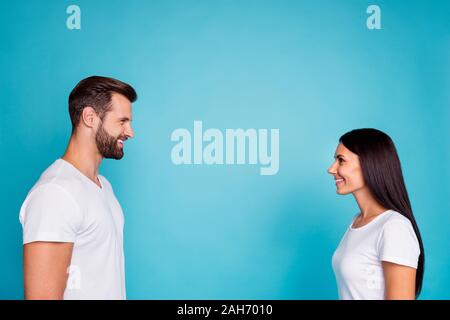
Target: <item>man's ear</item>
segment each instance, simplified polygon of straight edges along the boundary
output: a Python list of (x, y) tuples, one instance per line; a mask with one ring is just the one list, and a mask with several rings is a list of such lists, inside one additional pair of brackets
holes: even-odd
[(84, 108), (82, 112), (81, 119), (84, 125), (90, 128), (93, 128), (98, 117), (97, 113), (95, 111), (92, 107), (88, 106)]

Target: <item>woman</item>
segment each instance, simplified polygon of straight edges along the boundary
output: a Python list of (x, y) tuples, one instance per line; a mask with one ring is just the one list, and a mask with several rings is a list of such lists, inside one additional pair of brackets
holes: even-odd
[(388, 135), (376, 129), (357, 129), (344, 134), (340, 139), (335, 155), (335, 161), (327, 171), (334, 177), (338, 195), (353, 194), (360, 210), (349, 226), (333, 256), (332, 262), (337, 282), (340, 299), (416, 299), (421, 291), (424, 269), (424, 251), (421, 236), (412, 211), (407, 191), (404, 182), (399, 159), (394, 144)]

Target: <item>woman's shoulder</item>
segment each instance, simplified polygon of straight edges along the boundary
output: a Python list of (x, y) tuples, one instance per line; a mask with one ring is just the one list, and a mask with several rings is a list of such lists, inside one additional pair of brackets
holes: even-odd
[(384, 224), (391, 223), (402, 223), (411, 224), (410, 220), (405, 216), (401, 213), (394, 210), (389, 210), (389, 213), (386, 217), (384, 221)]
[(420, 253), (420, 245), (412, 224), (410, 220), (402, 214), (396, 211), (392, 210), (386, 217), (379, 234), (377, 242), (378, 251), (382, 260), (410, 266), (416, 268), (417, 266), (417, 258)]
[(396, 232), (400, 230), (398, 229), (405, 230), (413, 230), (413, 226), (410, 220), (405, 216), (401, 213), (394, 210), (389, 210), (389, 213), (385, 215), (385, 216), (381, 224), (381, 229), (382, 231), (391, 230), (392, 232)]

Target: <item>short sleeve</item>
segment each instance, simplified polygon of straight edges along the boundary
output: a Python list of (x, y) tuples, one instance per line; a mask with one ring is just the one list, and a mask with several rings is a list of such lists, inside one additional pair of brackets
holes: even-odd
[(23, 230), (23, 244), (38, 241), (61, 242), (75, 242), (77, 231), (79, 230), (82, 220), (81, 213), (77, 204), (70, 194), (58, 185), (50, 184), (44, 184), (31, 191), (25, 200), (20, 212), (20, 220)]
[(419, 244), (413, 228), (409, 221), (397, 220), (387, 222), (384, 226), (379, 242), (379, 252), (380, 260), (394, 263), (415, 268), (417, 269), (420, 252)]

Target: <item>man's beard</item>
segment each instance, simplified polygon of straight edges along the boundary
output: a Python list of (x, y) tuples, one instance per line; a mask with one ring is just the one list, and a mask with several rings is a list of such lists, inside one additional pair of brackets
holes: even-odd
[(118, 160), (122, 158), (124, 154), (123, 149), (118, 146), (118, 140), (120, 137), (116, 138), (112, 136), (103, 128), (103, 124), (101, 124), (96, 134), (96, 145), (102, 157), (107, 158), (114, 159)]

